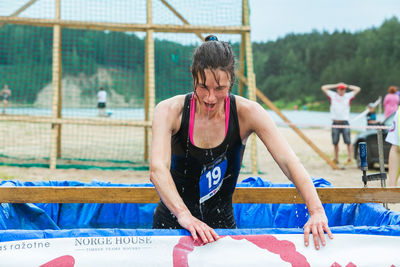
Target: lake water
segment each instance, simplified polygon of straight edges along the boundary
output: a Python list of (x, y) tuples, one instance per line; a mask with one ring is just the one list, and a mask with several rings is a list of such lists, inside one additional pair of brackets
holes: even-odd
[[(282, 110), (281, 112), (293, 123), (300, 128), (315, 127), (327, 127), (332, 124), (329, 112), (312, 111), (302, 110)], [(106, 112), (111, 113), (110, 120), (115, 119), (123, 119), (144, 120), (145, 116), (144, 109), (140, 108), (109, 108)], [(94, 108), (65, 108), (61, 110), (63, 117), (77, 118), (82, 117), (98, 117), (98, 110)], [(41, 108), (15, 108), (11, 107), (7, 109), (7, 114), (16, 115), (47, 116), (51, 116), (51, 109)], [(351, 126), (358, 127), (366, 126), (366, 120), (365, 115), (356, 120), (351, 121), (360, 114), (358, 113), (351, 113), (350, 116)], [(284, 125), (283, 121), (275, 112), (268, 110), (269, 114), (278, 125)], [(383, 121), (383, 114), (377, 114), (377, 119)]]

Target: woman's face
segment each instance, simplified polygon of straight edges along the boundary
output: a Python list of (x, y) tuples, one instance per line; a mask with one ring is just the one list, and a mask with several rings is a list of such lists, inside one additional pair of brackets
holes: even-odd
[(228, 73), (219, 69), (209, 70), (211, 69), (204, 69), (205, 73), (206, 81), (203, 81), (199, 74), (198, 84), (195, 89), (195, 93), (198, 99), (201, 108), (208, 112), (216, 111), (222, 106), (223, 108), (224, 100), (229, 93), (230, 85), (230, 79)]

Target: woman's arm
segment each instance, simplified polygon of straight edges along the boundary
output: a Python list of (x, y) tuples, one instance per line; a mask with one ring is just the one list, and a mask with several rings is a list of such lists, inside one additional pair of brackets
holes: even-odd
[(255, 132), (262, 141), (272, 156), (286, 176), (292, 181), (301, 195), (305, 202), (309, 211), (310, 217), (304, 228), (304, 242), (308, 247), (310, 231), (312, 233), (316, 249), (319, 249), (319, 238), (324, 246), (325, 242), (324, 230), (327, 232), (329, 237), (333, 238), (328, 225), (328, 221), (323, 207), (311, 179), (309, 175), (287, 142), (278, 131), (276, 125), (265, 110), (258, 103), (241, 98), (238, 102), (240, 107), (239, 112), (240, 124), (241, 132), (247, 137), (251, 132)]
[(219, 238), (215, 231), (207, 225), (193, 216), (180, 196), (170, 173), (171, 155), (171, 137), (179, 128), (183, 105), (183, 100), (181, 95), (164, 101), (156, 105), (152, 127), (152, 140), (150, 166), (150, 180), (154, 185), (162, 201), (177, 218), (179, 224), (190, 232), (196, 241), (198, 234), (204, 243), (213, 242)]

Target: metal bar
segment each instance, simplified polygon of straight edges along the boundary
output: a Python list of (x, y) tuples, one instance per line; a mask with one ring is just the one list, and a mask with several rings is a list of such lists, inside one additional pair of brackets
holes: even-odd
[[(383, 140), (382, 129), (377, 129), (377, 134), (378, 152), (379, 158), (380, 174), (385, 173), (384, 162), (384, 157), (383, 144)], [(381, 185), (382, 187), (386, 187), (386, 179), (381, 179)]]

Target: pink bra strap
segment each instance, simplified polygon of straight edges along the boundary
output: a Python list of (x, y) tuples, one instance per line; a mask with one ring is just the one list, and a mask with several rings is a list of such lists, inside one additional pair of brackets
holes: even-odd
[(194, 145), (193, 136), (194, 121), (195, 115), (195, 98), (193, 93), (192, 95), (190, 105), (190, 113), (189, 130), (189, 137), (192, 144)]
[(230, 99), (228, 94), (227, 97), (225, 99), (225, 136), (226, 136), (229, 124), (230, 108)]
[[(192, 144), (194, 145), (193, 136), (194, 123), (195, 113), (195, 98), (193, 93), (192, 95), (190, 105), (190, 111), (189, 130), (189, 137)], [(225, 99), (225, 136), (226, 136), (229, 124), (230, 106), (230, 101), (229, 94)]]

